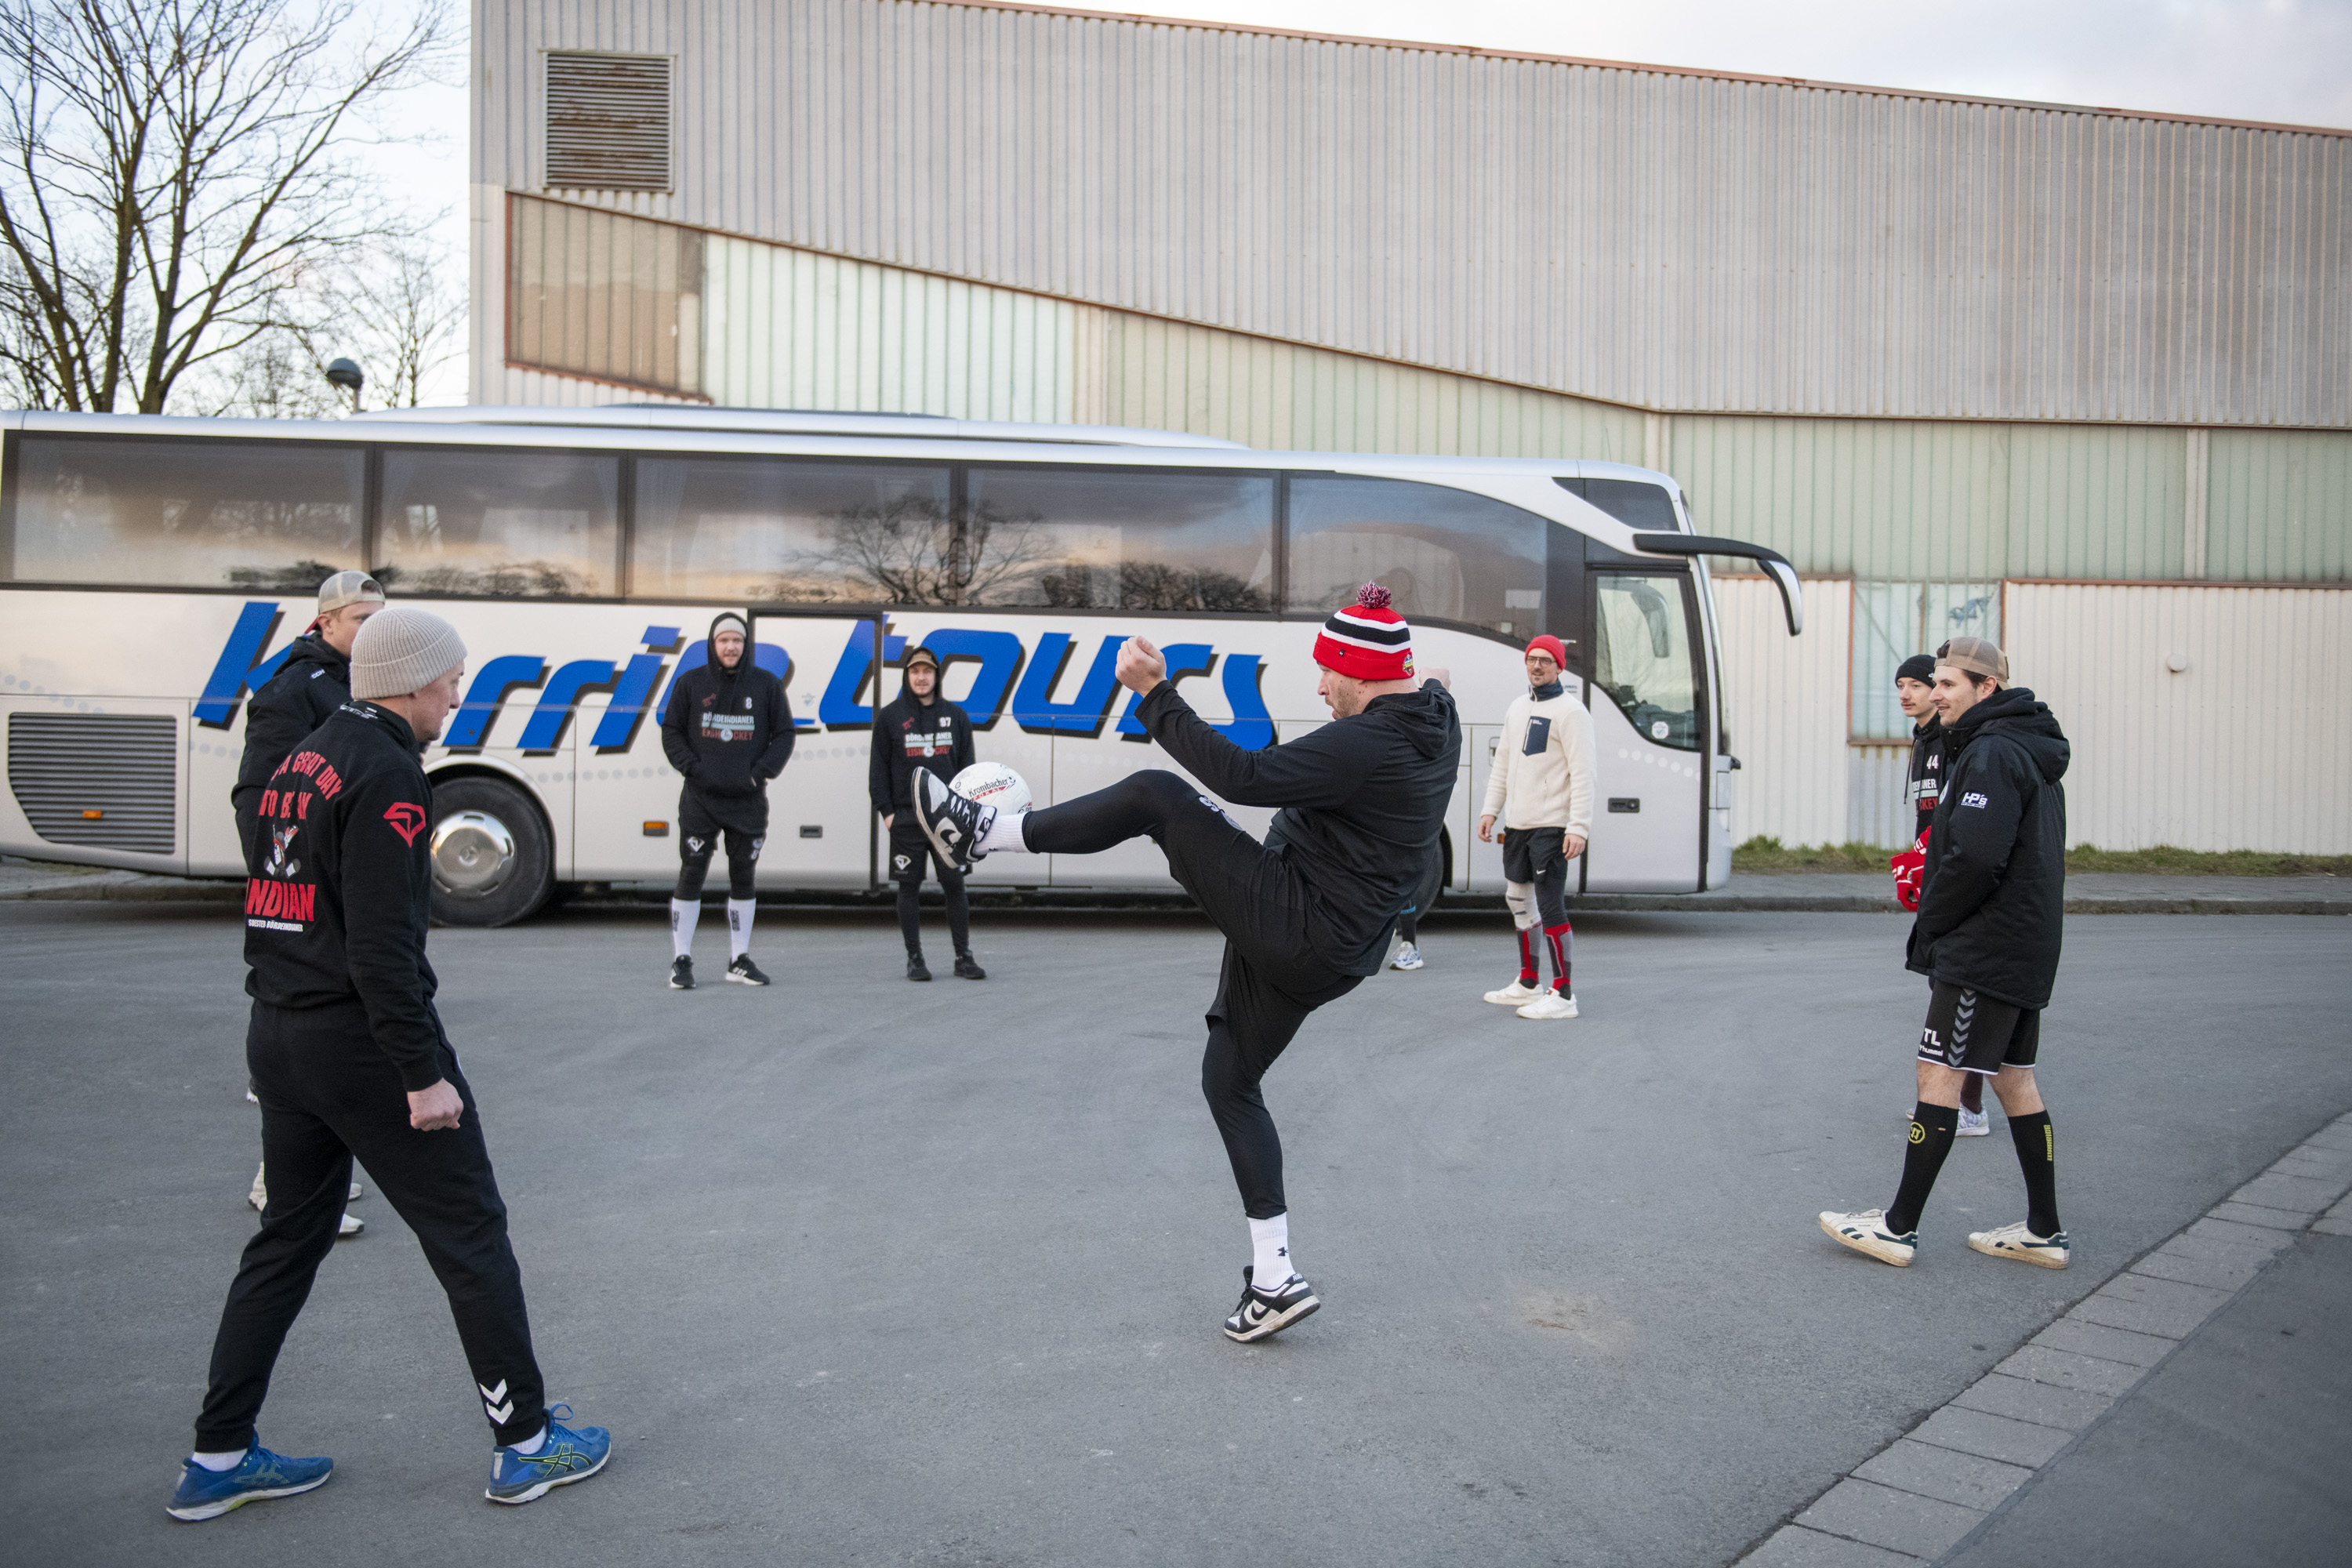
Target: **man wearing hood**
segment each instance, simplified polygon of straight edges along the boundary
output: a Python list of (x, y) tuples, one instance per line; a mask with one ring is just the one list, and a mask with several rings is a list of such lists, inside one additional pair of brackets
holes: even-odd
[(245, 745), (231, 798), (236, 817), (241, 850), (250, 859), (261, 797), (278, 764), (349, 700), (350, 655), (361, 624), (385, 606), (386, 594), (375, 578), (363, 572), (345, 571), (330, 575), (318, 588), (316, 618), (289, 646), (283, 664), (247, 704)]
[(940, 663), (935, 652), (919, 645), (905, 655), (902, 694), (875, 715), (869, 770), (869, 797), (889, 837), (889, 864), (897, 889), (897, 910), (907, 952), (907, 978), (927, 983), (931, 977), (920, 948), (919, 892), (927, 859), (936, 863), (955, 954), (953, 973), (960, 977), (978, 981), (986, 977), (970, 951), (968, 896), (961, 869), (952, 858), (940, 855), (926, 837), (912, 808), (913, 774), (928, 771), (946, 782), (975, 762), (975, 747), (970, 717), (959, 704), (945, 700), (939, 690)]
[[(1224, 1141), (1250, 1226), (1254, 1255), (1240, 1303), (1223, 1327), (1238, 1342), (1263, 1341), (1315, 1311), (1320, 1301), (1291, 1266), (1280, 1142), (1258, 1085), (1312, 1011), (1347, 994), (1381, 967), (1391, 931), (1435, 849), (1459, 763), (1462, 732), (1454, 704), (1440, 680), (1414, 681), (1409, 627), (1380, 584), (1368, 584), (1357, 603), (1330, 616), (1314, 645), (1319, 691), (1335, 721), (1286, 744), (1244, 752), (1195, 714), (1167, 678), (1165, 661), (1148, 640), (1130, 637), (1117, 658), (1118, 680), (1142, 697), (1135, 713), (1152, 739), (1197, 780), (1153, 769), (1058, 805), (1011, 815), (955, 795), (929, 773), (915, 778), (917, 813), (934, 846), (961, 861), (1000, 850), (1065, 854), (1097, 853), (1139, 836), (1151, 837), (1167, 854), (1171, 872), (1227, 938), (1202, 1067), (1202, 1088)], [(1251, 837), (1203, 788), (1234, 804), (1280, 807), (1264, 844)]]
[(664, 752), (684, 779), (679, 806), (681, 870), (670, 904), (674, 950), (670, 986), (686, 991), (695, 987), (690, 953), (707, 872), (720, 838), (724, 838), (730, 882), (727, 902), (730, 957), (726, 979), (761, 987), (770, 982), (748, 954), (755, 910), (754, 873), (768, 826), (767, 784), (782, 772), (794, 746), (794, 723), (781, 679), (757, 666), (745, 617), (731, 611), (716, 616), (708, 633), (704, 663), (681, 672), (673, 682), (662, 721)]
[(1924, 888), (1907, 950), (1907, 967), (1932, 978), (1931, 1001), (1918, 1054), (1918, 1098), (1899, 1193), (1887, 1209), (1821, 1215), (1822, 1228), (1843, 1244), (1894, 1266), (1907, 1266), (1916, 1252), (1917, 1222), (1956, 1131), (1965, 1077), (1989, 1078), (2004, 1109), (2027, 1187), (2027, 1219), (1969, 1237), (1975, 1250), (2052, 1268), (2066, 1268), (2071, 1246), (2056, 1210), (2053, 1124), (2034, 1083), (2041, 1014), (2050, 999), (2061, 951), (2064, 868), (2065, 808), (2062, 784), (2071, 750), (2053, 714), (2029, 689), (2008, 687), (2008, 658), (1989, 640), (1961, 637), (1943, 645), (1935, 668), (1936, 705), (1945, 730), (1945, 780), (1927, 844)]

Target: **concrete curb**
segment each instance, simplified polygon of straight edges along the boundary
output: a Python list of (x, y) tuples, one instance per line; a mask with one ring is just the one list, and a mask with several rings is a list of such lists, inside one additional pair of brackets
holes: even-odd
[(1737, 1561), (1744, 1568), (1827, 1568), (1835, 1564), (1912, 1564), (1943, 1561), (1986, 1528), (2040, 1470), (2070, 1452), (2107, 1413), (2307, 1231), (2352, 1236), (2352, 1111), (2324, 1125), (2255, 1178), (2100, 1286), (1945, 1405), (1837, 1482)]

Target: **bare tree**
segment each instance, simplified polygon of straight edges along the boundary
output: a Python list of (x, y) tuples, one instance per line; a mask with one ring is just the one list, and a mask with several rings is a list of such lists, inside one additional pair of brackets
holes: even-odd
[(463, 349), (467, 304), (465, 291), (451, 281), (458, 275), (459, 261), (421, 237), (390, 240), (328, 295), (335, 309), (332, 323), (310, 329), (313, 355), (320, 363), (341, 353), (352, 353), (368, 373), (371, 405), (381, 407), (417, 406), (430, 374)]
[(444, 0), (425, 0), (396, 31), (363, 33), (358, 0), (0, 0), (0, 250), (11, 264), (0, 280), (0, 358), (23, 397), (47, 405), (110, 412), (127, 400), (141, 413), (163, 413), (181, 376), (286, 329), (288, 297), (331, 265), (398, 228), (341, 153), (362, 135), (364, 113), (376, 98), (426, 76), (442, 63), (449, 31)]

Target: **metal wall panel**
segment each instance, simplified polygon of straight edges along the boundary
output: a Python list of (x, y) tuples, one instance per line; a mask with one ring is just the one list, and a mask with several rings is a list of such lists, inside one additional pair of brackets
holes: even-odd
[(2322, 434), (2216, 431), (2210, 438), (2211, 485), (2203, 575), (2221, 581), (2343, 581), (2352, 578), (2352, 439)]
[(2073, 745), (2068, 774), (2069, 841), (2125, 849), (2166, 845), (2198, 850), (2249, 849), (2314, 854), (2352, 853), (2352, 727), (2341, 722), (2340, 673), (2352, 659), (2352, 590), (2011, 584), (2007, 590), (2008, 648), (2015, 679), (2051, 705)]
[(1217, 27), (890, 0), (476, 0), (476, 181), (529, 193), (544, 178), (536, 51), (576, 47), (677, 56), (678, 190), (598, 196), (616, 208), (1095, 303), (1644, 407), (1717, 412), (2352, 426), (2352, 137), (1260, 34)]
[(1731, 775), (1733, 842), (1767, 835), (1790, 846), (1843, 842), (1848, 837), (1847, 681), (1852, 623), (1852, 584), (1841, 579), (1805, 582), (1806, 630), (1802, 637), (1788, 637), (1777, 591), (1763, 578), (1716, 579), (1726, 717), (1732, 752), (1743, 768)]
[(1843, 841), (1895, 849), (1916, 842), (1916, 816), (1906, 795), (1911, 747), (1906, 743), (1898, 745), (1852, 745), (1847, 748), (1848, 777), (1848, 821)]

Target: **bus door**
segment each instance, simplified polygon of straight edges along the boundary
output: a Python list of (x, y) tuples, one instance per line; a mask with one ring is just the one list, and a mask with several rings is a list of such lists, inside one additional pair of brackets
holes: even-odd
[(751, 618), (757, 658), (783, 680), (797, 728), (794, 751), (782, 774), (769, 786), (770, 826), (758, 869), (761, 888), (877, 887), (881, 878), (879, 823), (868, 803), (872, 710), (895, 695), (895, 686), (877, 696), (887, 648), (882, 616), (760, 610)]
[(1594, 560), (1587, 567), (1591, 704), (1596, 748), (1596, 786), (1583, 885), (1590, 891), (1688, 892), (1700, 889), (1705, 771), (1709, 762), (1697, 616), (1691, 577), (1685, 570), (1610, 565)]

